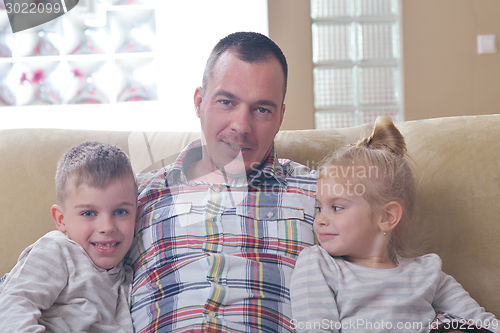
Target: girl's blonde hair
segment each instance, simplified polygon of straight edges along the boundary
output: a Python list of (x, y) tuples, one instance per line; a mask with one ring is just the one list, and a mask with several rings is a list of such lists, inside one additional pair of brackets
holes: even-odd
[[(332, 168), (346, 168), (359, 166), (371, 172), (358, 173), (359, 177), (354, 177), (355, 182), (363, 185), (363, 197), (368, 202), (374, 213), (382, 213), (383, 206), (392, 201), (398, 202), (403, 209), (401, 220), (388, 236), (389, 238), (388, 253), (394, 259), (396, 254), (406, 258), (413, 255), (409, 243), (410, 223), (414, 213), (416, 190), (414, 175), (406, 154), (406, 145), (402, 135), (389, 117), (381, 116), (376, 119), (372, 134), (354, 145), (348, 146), (335, 152), (323, 162), (320, 168), (319, 179), (331, 176)], [(354, 174), (344, 170), (344, 176)]]

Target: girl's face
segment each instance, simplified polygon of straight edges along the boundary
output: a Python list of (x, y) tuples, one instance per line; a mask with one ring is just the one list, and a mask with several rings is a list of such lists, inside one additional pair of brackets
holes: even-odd
[(314, 230), (322, 247), (332, 256), (343, 256), (349, 261), (365, 266), (367, 261), (376, 258), (387, 251), (383, 233), (378, 225), (379, 214), (374, 214), (370, 206), (363, 196), (364, 188), (362, 184), (355, 185), (352, 181), (337, 177), (326, 177), (318, 179), (318, 189), (316, 197), (318, 212), (314, 224)]

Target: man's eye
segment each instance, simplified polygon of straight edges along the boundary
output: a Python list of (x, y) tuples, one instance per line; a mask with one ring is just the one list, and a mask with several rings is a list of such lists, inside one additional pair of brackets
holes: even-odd
[(266, 113), (271, 113), (271, 111), (265, 108), (260, 107), (256, 110), (258, 110), (258, 112), (263, 114)]
[(128, 211), (123, 209), (119, 209), (115, 211), (115, 215), (122, 216), (123, 216), (129, 213), (128, 212)]
[(231, 101), (227, 100), (220, 100), (219, 102), (222, 104), (227, 106), (231, 104)]
[(90, 211), (86, 211), (81, 214), (81, 215), (85, 217), (92, 217), (96, 215), (95, 212)]

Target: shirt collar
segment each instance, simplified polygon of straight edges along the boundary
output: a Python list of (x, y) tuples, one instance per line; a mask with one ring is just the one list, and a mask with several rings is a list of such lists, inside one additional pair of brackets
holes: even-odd
[[(277, 183), (278, 185), (286, 188), (287, 184), (286, 177), (287, 172), (283, 168), (279, 162), (277, 156), (273, 142), (270, 153), (266, 159), (257, 168), (247, 175), (246, 181), (247, 185), (268, 185), (271, 183)], [(181, 183), (185, 183), (186, 184), (190, 182), (186, 176), (186, 172), (191, 165), (202, 158), (202, 148), (201, 140), (197, 139), (189, 144), (179, 155), (178, 157), (167, 174), (166, 181), (171, 185)], [(230, 185), (241, 185), (241, 181), (237, 181), (229, 182)]]

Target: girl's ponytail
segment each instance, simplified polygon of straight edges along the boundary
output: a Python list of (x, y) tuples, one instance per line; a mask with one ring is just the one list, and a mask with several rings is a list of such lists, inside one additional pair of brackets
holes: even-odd
[(386, 116), (379, 116), (375, 122), (373, 132), (369, 137), (362, 140), (356, 145), (359, 147), (365, 147), (369, 149), (382, 150), (386, 150), (397, 156), (403, 157), (406, 153), (406, 146), (404, 138), (397, 128), (395, 126), (390, 118)]

